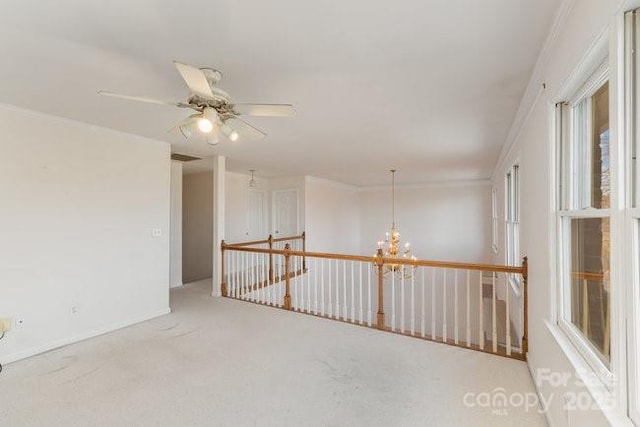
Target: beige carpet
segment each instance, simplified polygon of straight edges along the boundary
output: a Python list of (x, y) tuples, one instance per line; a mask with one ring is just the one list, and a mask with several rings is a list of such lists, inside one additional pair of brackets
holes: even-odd
[(173, 313), (144, 323), (8, 365), (0, 375), (0, 426), (392, 426), (545, 426), (544, 418), (534, 407), (526, 411), (523, 405), (500, 407), (484, 407), (479, 393), (504, 393), (508, 396), (535, 392), (525, 363), (493, 356), (227, 299), (211, 298), (205, 282), (172, 290), (171, 303)]

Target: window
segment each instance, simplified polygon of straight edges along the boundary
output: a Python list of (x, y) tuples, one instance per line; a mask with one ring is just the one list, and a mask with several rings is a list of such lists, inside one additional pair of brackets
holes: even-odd
[(506, 261), (508, 265), (520, 265), (519, 234), (519, 166), (515, 165), (506, 173), (505, 194), (505, 213), (506, 235)]
[(492, 230), (492, 243), (491, 248), (494, 253), (498, 253), (499, 248), (498, 245), (498, 226), (499, 222), (498, 211), (498, 204), (497, 189), (493, 187), (492, 192), (491, 200), (492, 206), (492, 224), (491, 222)]
[(609, 88), (606, 69), (600, 69), (578, 93), (575, 99), (557, 106), (559, 132), (558, 161), (559, 194), (557, 215), (559, 230), (560, 302), (559, 324), (598, 372), (602, 373), (610, 370), (611, 352), (611, 295), (610, 265), (611, 229), (610, 210), (611, 202), (609, 144)]

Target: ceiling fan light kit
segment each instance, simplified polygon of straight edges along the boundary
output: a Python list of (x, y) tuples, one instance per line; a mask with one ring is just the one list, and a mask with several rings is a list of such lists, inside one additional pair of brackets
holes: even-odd
[(170, 105), (182, 108), (190, 108), (198, 112), (191, 115), (170, 130), (178, 133), (187, 139), (195, 135), (203, 135), (208, 145), (218, 145), (220, 133), (231, 141), (236, 141), (241, 138), (256, 139), (264, 138), (266, 134), (237, 116), (291, 117), (296, 114), (291, 104), (233, 104), (229, 94), (217, 86), (222, 77), (222, 72), (208, 67), (198, 68), (190, 65), (174, 61), (176, 68), (187, 85), (190, 91), (186, 102), (168, 102), (150, 98), (126, 95), (103, 91), (97, 91), (102, 95), (129, 100), (164, 105)]

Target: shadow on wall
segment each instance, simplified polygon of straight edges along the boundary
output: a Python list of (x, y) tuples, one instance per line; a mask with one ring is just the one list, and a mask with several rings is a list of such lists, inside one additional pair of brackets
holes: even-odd
[(183, 239), (182, 243), (183, 249), (182, 255), (183, 283), (187, 283), (212, 277), (213, 239), (213, 172), (202, 172), (202, 173), (184, 174), (183, 179), (183, 192), (182, 196), (183, 208)]

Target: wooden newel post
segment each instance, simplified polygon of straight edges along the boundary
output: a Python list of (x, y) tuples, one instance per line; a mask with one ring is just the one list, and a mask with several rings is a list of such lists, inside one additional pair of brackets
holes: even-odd
[(377, 323), (377, 329), (384, 329), (385, 322), (384, 309), (383, 286), (384, 273), (383, 270), (384, 266), (383, 261), (383, 254), (382, 249), (378, 249), (374, 262), (377, 268), (378, 286), (378, 300)]
[(269, 253), (269, 263), (268, 278), (269, 284), (273, 284), (274, 283), (273, 270), (273, 255), (271, 252), (273, 249), (273, 238), (271, 234), (270, 234), (268, 238), (268, 243), (270, 252)]
[[(306, 251), (306, 233), (304, 230), (302, 233), (302, 250), (304, 254)], [(306, 266), (306, 257), (303, 253), (302, 266), (302, 271), (305, 272), (307, 271)]]
[(227, 297), (227, 284), (225, 278), (225, 253), (226, 245), (225, 240), (221, 240), (221, 261), (222, 259), (221, 266), (221, 293), (223, 297)]
[(524, 256), (522, 264), (523, 274), (523, 323), (523, 327), (522, 350), (523, 354), (526, 358), (528, 351), (528, 257)]
[(284, 304), (284, 308), (291, 311), (290, 279), (290, 245), (286, 244), (284, 249), (285, 265), (285, 289)]

